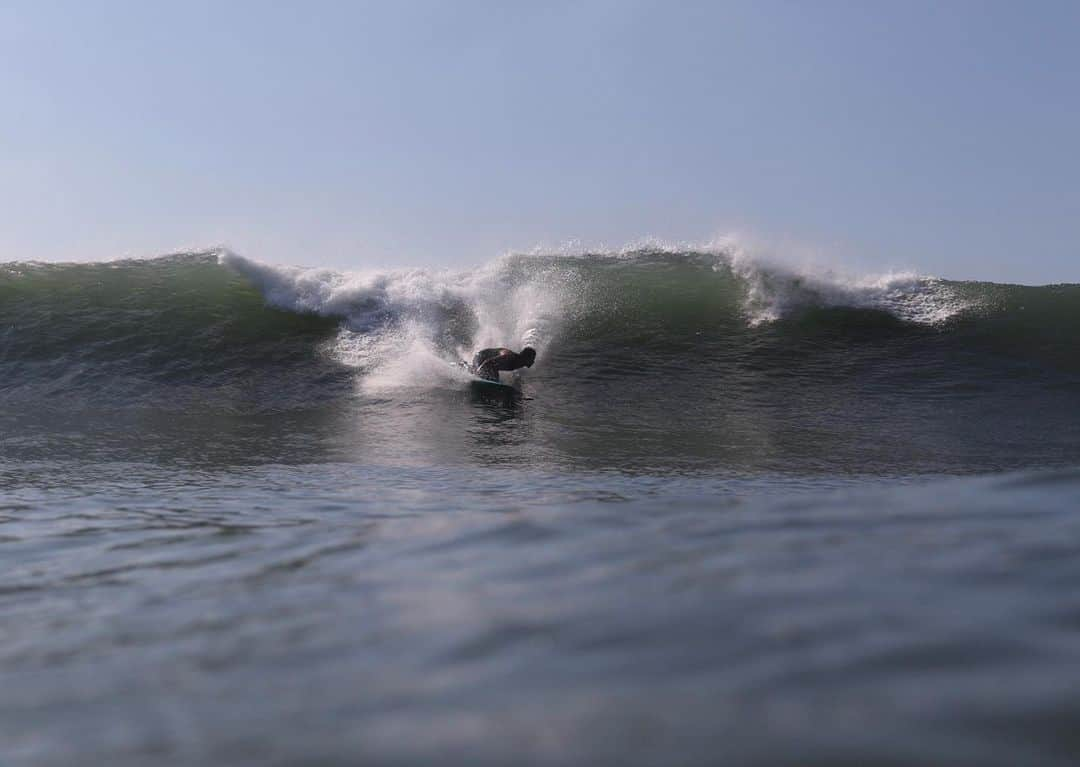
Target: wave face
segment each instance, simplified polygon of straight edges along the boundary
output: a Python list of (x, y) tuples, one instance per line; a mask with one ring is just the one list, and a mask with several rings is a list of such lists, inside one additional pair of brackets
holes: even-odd
[(39, 401), (48, 405), (139, 406), (189, 408), (200, 404), (228, 409), (236, 402), (265, 396), (268, 407), (317, 395), (310, 382), (329, 372), (314, 350), (319, 342), (333, 333), (337, 323), (331, 319), (268, 308), (260, 294), (242, 277), (219, 265), (216, 253), (197, 253), (147, 260), (89, 264), (9, 264), (0, 266), (0, 390), (6, 401)]
[[(526, 392), (552, 428), (548, 448), (563, 451), (559, 430), (600, 442), (589, 450), (610, 457), (627, 447), (617, 439), (604, 444), (600, 435), (616, 430), (638, 450), (691, 455), (697, 461), (790, 450), (863, 450), (882, 429), (909, 436), (909, 452), (934, 455), (916, 437), (926, 431), (948, 432), (953, 449), (973, 435), (956, 419), (997, 423), (995, 437), (1029, 447), (1041, 430), (1046, 453), (1064, 462), (1075, 459), (1075, 431), (1063, 425), (1080, 402), (1080, 358), (1074, 347), (1080, 328), (1080, 285), (1033, 287), (942, 280), (907, 274), (854, 278), (793, 270), (745, 258), (734, 251), (639, 250), (606, 254), (508, 256), (471, 271), (407, 270), (353, 273), (266, 265), (225, 251), (184, 254), (149, 260), (78, 265), (10, 264), (0, 267), (0, 401), (8, 414), (73, 410), (247, 414), (297, 412), (334, 403), (381, 402), (463, 390), (456, 362), (484, 345), (535, 346), (539, 361), (527, 374)], [(989, 446), (983, 464), (994, 465)]]

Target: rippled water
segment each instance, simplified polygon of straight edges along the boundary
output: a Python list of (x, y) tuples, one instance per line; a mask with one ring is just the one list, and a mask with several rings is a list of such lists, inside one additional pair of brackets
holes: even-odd
[(813, 482), (764, 477), (752, 481), (591, 473), (551, 474), (500, 467), (464, 476), (455, 468), (398, 468), (336, 464), (185, 470), (133, 463), (6, 464), (0, 522), (4, 575), (0, 591), (0, 740), (10, 761), (39, 764), (356, 763), (689, 763), (875, 763), (1068, 764), (1076, 754), (1080, 650), (1080, 474), (1070, 471), (969, 479)]

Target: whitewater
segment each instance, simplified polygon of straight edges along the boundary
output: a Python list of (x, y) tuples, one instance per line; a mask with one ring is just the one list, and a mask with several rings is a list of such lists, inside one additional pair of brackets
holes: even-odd
[[(270, 264), (222, 249), (95, 264), (0, 263), (0, 751), (7, 764), (415, 764), (654, 764), (677, 752), (683, 764), (1073, 764), (1077, 748), (1080, 574), (1080, 285), (1013, 286), (906, 273), (852, 274), (757, 257), (734, 247), (647, 246), (507, 255), (472, 268), (348, 270)], [(515, 375), (513, 396), (474, 390), (458, 364), (484, 346), (536, 347), (536, 365)]]

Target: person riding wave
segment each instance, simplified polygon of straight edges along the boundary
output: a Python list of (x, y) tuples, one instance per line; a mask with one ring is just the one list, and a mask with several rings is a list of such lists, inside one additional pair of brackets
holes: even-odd
[(524, 347), (520, 353), (516, 353), (508, 348), (498, 347), (500, 348), (488, 348), (478, 351), (473, 359), (471, 369), (474, 374), (487, 380), (499, 381), (499, 371), (510, 371), (525, 367), (531, 367), (535, 361), (536, 353), (532, 347)]

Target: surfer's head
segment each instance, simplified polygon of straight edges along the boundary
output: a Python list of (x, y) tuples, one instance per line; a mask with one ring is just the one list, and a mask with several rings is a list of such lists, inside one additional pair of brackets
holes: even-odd
[(521, 359), (526, 367), (531, 367), (535, 361), (536, 355), (536, 351), (531, 347), (528, 346), (523, 348), (519, 355)]

